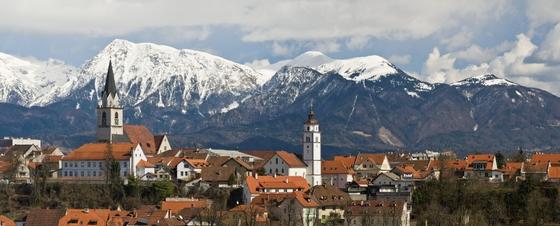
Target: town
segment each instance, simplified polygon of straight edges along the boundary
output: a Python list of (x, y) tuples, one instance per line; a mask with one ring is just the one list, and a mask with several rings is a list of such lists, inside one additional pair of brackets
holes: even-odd
[[(430, 192), (435, 192), (435, 182), (455, 185), (439, 189), (468, 188), (468, 182), (480, 187), (498, 188), (505, 183), (512, 187), (539, 183), (554, 187), (560, 180), (560, 153), (524, 152), (520, 149), (514, 156), (506, 156), (501, 153), (480, 153), (475, 150), (465, 156), (458, 156), (452, 151), (398, 152), (362, 152), (325, 159), (321, 153), (322, 142), (320, 122), (311, 108), (301, 126), (301, 153), (284, 150), (226, 150), (207, 147), (175, 147), (167, 134), (154, 134), (144, 125), (127, 125), (110, 61), (97, 112), (96, 139), (66, 153), (57, 147), (43, 145), (40, 139), (6, 137), (1, 140), (0, 173), (3, 191), (0, 209), (0, 226), (23, 225), (295, 225), (427, 225), (433, 216), (421, 215), (430, 205)], [(478, 225), (477, 212), (459, 214), (465, 219), (454, 219), (462, 225)], [(21, 208), (23, 204), (34, 208)], [(496, 222), (509, 222), (499, 218)], [(525, 224), (536, 225), (531, 223), (527, 218)]]

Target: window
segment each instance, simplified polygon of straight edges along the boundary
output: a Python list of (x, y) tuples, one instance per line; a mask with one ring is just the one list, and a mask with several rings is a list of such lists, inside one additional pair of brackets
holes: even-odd
[(279, 162), (277, 157), (275, 160), (277, 165)]
[(310, 137), (306, 137), (306, 142), (311, 142), (311, 141)]
[(98, 164), (100, 169), (101, 167), (102, 169), (102, 162), (100, 162)]
[(88, 168), (91, 167), (91, 161), (90, 163), (88, 160), (87, 165)]
[(115, 125), (119, 125), (119, 117), (118, 112), (115, 112), (114, 123)]
[(101, 125), (103, 126), (107, 126), (107, 119), (106, 112), (103, 112), (102, 114)]
[(68, 172), (70, 177), (74, 176), (73, 175), (71, 170), (70, 172)]
[(68, 167), (68, 163), (66, 161), (64, 164), (65, 169), (66, 168)]
[(96, 173), (96, 171), (93, 171), (92, 173), (94, 177), (97, 176)]
[(282, 171), (282, 175), (284, 173), (284, 169), (282, 167), (281, 173)]
[(66, 171), (64, 171), (64, 175), (65, 177), (68, 176), (68, 172)]
[(84, 171), (81, 171), (80, 174), (83, 178), (84, 175)]

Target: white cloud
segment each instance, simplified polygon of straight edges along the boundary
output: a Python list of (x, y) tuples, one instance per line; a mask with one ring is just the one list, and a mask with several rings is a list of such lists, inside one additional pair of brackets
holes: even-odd
[(469, 31), (464, 30), (460, 32), (455, 34), (450, 37), (442, 39), (441, 42), (443, 44), (450, 50), (452, 50), (468, 46), (471, 42), (473, 35), (473, 33)]
[(543, 41), (540, 46), (540, 49), (537, 55), (541, 60), (557, 62), (560, 62), (560, 23), (558, 23), (545, 37)]
[(340, 45), (338, 42), (334, 41), (320, 41), (318, 42), (314, 42), (314, 47), (311, 47), (315, 50), (326, 53), (338, 52), (340, 49)]
[[(243, 41), (319, 40), (352, 37), (367, 37), (405, 39), (414, 39), (423, 38), (440, 31), (470, 24), (481, 24), (497, 16), (509, 2), (499, 1), (469, 0), (445, 1), (414, 1), (398, 0), (394, 1), (368, 0), (344, 1), (335, 0), (315, 1), (281, 1), (235, 0), (228, 1), (214, 0), (197, 1), (167, 0), (134, 1), (128, 0), (99, 1), (83, 0), (62, 1), (56, 0), (46, 0), (38, 1), (23, 0), (19, 1), (4, 1), (0, 10), (0, 29), (5, 30), (48, 33), (81, 34), (100, 36), (120, 35), (147, 29), (166, 27), (190, 30), (195, 27), (228, 26), (238, 26), (243, 32)], [(354, 40), (354, 44), (360, 44), (360, 40)]]
[[(470, 65), (463, 68), (455, 68), (456, 57), (457, 53), (451, 53), (441, 54), (438, 48), (434, 48), (424, 65), (423, 73), (426, 79), (433, 82), (454, 82), (469, 77), (491, 73), (506, 78), (524, 85), (545, 89), (557, 95), (560, 94), (560, 88), (557, 87), (560, 82), (560, 78), (556, 75), (560, 73), (560, 67), (556, 66), (551, 66), (538, 62), (526, 62), (528, 58), (532, 57), (538, 48), (525, 34), (519, 34), (514, 45), (511, 45), (510, 49), (487, 63), (483, 63), (476, 65)], [(502, 48), (507, 45), (501, 45)], [(499, 46), (494, 49), (499, 49)]]
[(411, 55), (409, 54), (405, 54), (407, 55), (392, 55), (387, 59), (392, 63), (398, 65), (404, 65), (409, 64), (411, 60)]
[(351, 50), (358, 50), (362, 49), (367, 45), (369, 38), (365, 36), (353, 36), (355, 37), (350, 37), (350, 38), (346, 43), (346, 47)]
[(531, 0), (527, 2), (527, 7), (526, 14), (529, 20), (530, 24), (530, 29), (534, 29), (540, 26), (549, 23), (557, 24), (556, 23), (560, 22), (560, 6), (560, 1), (554, 0)]
[(274, 55), (281, 56), (288, 55), (292, 53), (293, 49), (293, 48), (286, 45), (283, 45), (277, 42), (273, 42), (272, 47), (272, 51)]

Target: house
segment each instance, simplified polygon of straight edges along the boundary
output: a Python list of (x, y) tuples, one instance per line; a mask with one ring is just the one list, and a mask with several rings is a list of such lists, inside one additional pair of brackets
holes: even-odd
[(467, 161), (465, 160), (447, 160), (443, 162), (442, 161), (442, 166), (441, 170), (443, 175), (446, 176), (451, 176), (459, 178), (463, 178), (465, 174), (465, 171), (468, 165)]
[(362, 180), (355, 180), (349, 183), (346, 189), (346, 191), (350, 196), (352, 200), (367, 200), (369, 181), (365, 179), (360, 179)]
[(16, 226), (15, 222), (7, 217), (3, 215), (0, 215), (0, 226)]
[[(30, 144), (32, 145), (14, 145), (8, 148), (1, 150), (0, 155), (0, 175), (4, 179), (12, 178), (13, 180), (20, 181), (30, 181), (30, 163), (35, 163), (37, 162), (32, 161), (42, 154), (40, 150), (37, 146)], [(36, 164), (31, 165), (36, 166)]]
[(411, 201), (412, 193), (414, 189), (414, 182), (412, 178), (403, 178), (393, 172), (385, 172), (380, 174), (372, 180), (368, 189), (369, 191), (370, 199), (387, 200), (396, 200)]
[[(532, 155), (530, 160), (524, 166), (521, 172), (521, 175), (526, 178), (527, 177), (531, 177), (538, 180), (547, 181), (556, 181), (555, 175), (556, 166), (560, 165), (560, 153), (545, 153), (537, 152)], [(551, 173), (554, 175), (547, 175)]]
[(503, 172), (498, 169), (496, 159), (493, 154), (471, 154), (466, 157), (467, 166), (465, 170), (464, 178), (483, 178), (488, 180), (491, 182), (503, 182)]
[(439, 179), (440, 172), (439, 167), (439, 163), (435, 160), (414, 160), (412, 161), (407, 161), (395, 166), (391, 171), (392, 172), (398, 175), (401, 179), (415, 181), (424, 181), (434, 179)]
[(225, 225), (242, 225), (263, 226), (268, 225), (269, 218), (269, 214), (267, 210), (260, 206), (249, 204), (243, 204), (235, 207), (231, 209), (224, 213), (224, 216), (220, 217)]
[(266, 194), (258, 196), (251, 202), (251, 204), (261, 206), (269, 209), (272, 220), (277, 220), (283, 225), (300, 225), (307, 226), (316, 225), (318, 203), (306, 193), (297, 190), (296, 192), (283, 194)]
[(58, 225), (58, 223), (59, 219), (65, 215), (66, 211), (63, 209), (42, 209), (34, 208), (29, 211), (29, 212), (26, 217), (25, 225), (28, 226), (33, 226), (54, 225)]
[(263, 194), (274, 194), (291, 193), (295, 191), (306, 191), (310, 188), (308, 184), (304, 177), (298, 176), (262, 176), (257, 175), (253, 176), (248, 176), (245, 181), (243, 188), (244, 198), (244, 203), (249, 203), (257, 196)]
[(502, 170), (504, 176), (504, 180), (517, 181), (519, 180), (521, 176), (521, 172), (523, 171), (524, 165), (526, 163), (522, 162), (507, 162)]
[(349, 195), (338, 188), (330, 185), (325, 185), (321, 185), (313, 186), (309, 191), (309, 196), (313, 198), (318, 204), (318, 210), (317, 217), (319, 221), (323, 224), (330, 222), (335, 223), (335, 224), (344, 222), (345, 212), (345, 208), (352, 200)]
[(253, 176), (256, 171), (254, 167), (254, 162), (247, 162), (243, 160), (243, 159), (239, 157), (234, 157), (236, 158), (230, 158), (226, 161), (221, 164), (221, 166), (235, 167), (237, 171), (238, 172), (244, 177), (249, 176)]
[(324, 160), (321, 164), (322, 169), (321, 171), (323, 183), (337, 187), (341, 189), (345, 189), (349, 183), (353, 181), (353, 178), (355, 173), (351, 165), (344, 165), (344, 162), (332, 160)]
[(239, 187), (241, 180), (240, 181), (241, 175), (237, 172), (235, 167), (221, 167), (209, 166), (211, 167), (206, 167), (202, 169), (201, 175), (201, 179), (200, 183), (208, 187)]
[(16, 145), (34, 145), (40, 149), (41, 147), (41, 140), (28, 138), (22, 138), (8, 137), (4, 137), (0, 139), (0, 149), (9, 148)]
[(375, 225), (389, 225), (410, 226), (410, 211), (406, 202), (396, 201), (366, 200), (368, 201), (354, 201), (346, 208), (346, 220), (345, 225), (350, 226)]
[(287, 151), (276, 151), (272, 158), (271, 158), (264, 164), (264, 168), (265, 172), (269, 175), (274, 175), (274, 174), (278, 175), (289, 176), (298, 176), (305, 177), (307, 170), (307, 165), (302, 161), (293, 153), (285, 152)]
[(147, 161), (151, 164), (155, 166), (154, 171), (154, 177), (158, 180), (167, 180), (176, 179), (178, 174), (173, 172), (173, 171), (177, 169), (177, 167), (184, 159), (185, 158), (177, 157), (161, 157), (157, 156), (159, 157), (151, 157), (147, 158)]
[(164, 202), (163, 200), (160, 205), (161, 206), (160, 210), (168, 210), (174, 215), (178, 214), (184, 209), (203, 209), (208, 207), (208, 201), (206, 200), (201, 199), (183, 198), (166, 198)]
[(353, 166), (355, 172), (358, 178), (373, 178), (381, 173), (390, 171), (391, 169), (387, 156), (385, 154), (373, 153), (359, 153), (356, 157)]
[(548, 168), (546, 177), (544, 180), (548, 182), (560, 182), (560, 165), (554, 164), (556, 165), (552, 165)]
[(108, 165), (107, 165), (107, 158), (110, 157), (119, 164), (119, 176), (125, 179), (129, 176), (141, 177), (145, 176), (137, 174), (142, 171), (137, 171), (137, 166), (140, 162), (147, 161), (147, 159), (143, 152), (143, 150), (139, 144), (134, 145), (130, 143), (118, 143), (114, 144), (102, 143), (91, 143), (87, 144), (84, 144), (61, 159), (61, 179), (68, 181), (97, 181), (104, 180)]
[(181, 180), (188, 181), (198, 177), (201, 173), (203, 168), (208, 167), (208, 163), (204, 160), (200, 159), (183, 159), (175, 166), (176, 172), (176, 178)]
[(156, 154), (160, 154), (168, 151), (173, 149), (172, 148), (168, 137), (165, 133), (164, 135), (155, 135), (154, 138), (155, 144)]
[(122, 216), (127, 216), (129, 213), (126, 211), (117, 210), (101, 209), (66, 209), (65, 214), (58, 221), (58, 225), (62, 226), (71, 225), (85, 225), (92, 226), (96, 225), (100, 226), (105, 225), (110, 225), (117, 219), (112, 219), (115, 217), (119, 218)]

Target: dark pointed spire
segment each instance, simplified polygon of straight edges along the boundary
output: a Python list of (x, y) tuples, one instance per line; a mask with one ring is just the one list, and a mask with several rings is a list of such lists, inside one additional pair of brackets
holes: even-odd
[(113, 94), (113, 95), (117, 94), (117, 91), (115, 83), (114, 75), (112, 67), (112, 63), (110, 59), (105, 85), (103, 92), (103, 96), (108, 96), (109, 94)]

